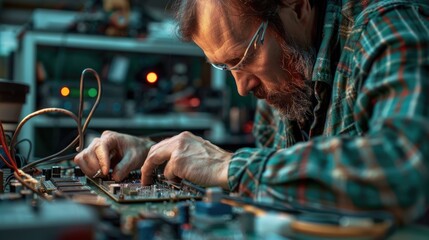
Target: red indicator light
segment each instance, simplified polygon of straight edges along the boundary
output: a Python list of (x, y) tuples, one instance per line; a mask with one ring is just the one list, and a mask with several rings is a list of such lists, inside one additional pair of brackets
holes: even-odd
[(70, 94), (70, 89), (67, 87), (62, 87), (60, 91), (61, 95), (65, 97), (69, 96)]
[(154, 72), (149, 72), (146, 77), (147, 82), (152, 84), (156, 82), (157, 82), (158, 78), (158, 75)]
[(198, 107), (200, 104), (200, 99), (195, 97), (193, 99), (192, 97), (189, 101), (189, 102), (192, 108), (193, 107)]
[(243, 132), (247, 134), (248, 134), (252, 133), (253, 127), (253, 121), (249, 121), (245, 123), (243, 127)]

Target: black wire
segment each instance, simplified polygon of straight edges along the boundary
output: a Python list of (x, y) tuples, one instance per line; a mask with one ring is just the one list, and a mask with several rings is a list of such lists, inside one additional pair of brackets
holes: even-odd
[(27, 156), (28, 157), (24, 158), (24, 162), (21, 161), (21, 166), (23, 166), (27, 164), (31, 154), (33, 145), (32, 146), (32, 142), (28, 139), (27, 138), (23, 139), (17, 142), (16, 145), (17, 146), (22, 143), (25, 142), (27, 142), (29, 146), (29, 150), (28, 151)]
[(4, 185), (4, 187), (5, 187), (10, 184), (10, 182), (14, 177), (13, 171), (6, 179), (6, 181)]
[[(34, 167), (38, 165), (46, 165), (60, 162), (73, 159), (77, 154), (78, 153), (73, 153), (71, 154), (65, 155), (56, 157), (51, 159), (48, 159), (48, 161), (45, 159), (40, 159), (36, 161), (30, 163), (25, 166), (25, 170), (22, 170), (26, 173), (30, 173), (33, 172), (32, 166), (33, 167)], [(5, 186), (9, 185), (11, 180), (15, 178), (14, 172), (11, 172), (6, 178)]]
[[(14, 171), (13, 169), (10, 169), (11, 172), (10, 173), (6, 178), (5, 180), (6, 180), (4, 187), (5, 185), (5, 187), (11, 183), (9, 182), (15, 178)], [(28, 170), (24, 171), (25, 173), (29, 174), (33, 171), (31, 170)]]
[(69, 160), (73, 159), (77, 154), (78, 153), (73, 153), (69, 154), (48, 159), (44, 158), (34, 161), (28, 164), (21, 169), (28, 169), (34, 167), (38, 165), (44, 164), (48, 164), (57, 163), (62, 161)]

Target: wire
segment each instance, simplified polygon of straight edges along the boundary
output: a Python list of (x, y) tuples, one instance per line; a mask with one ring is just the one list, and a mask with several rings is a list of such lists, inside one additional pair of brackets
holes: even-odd
[[(92, 117), (101, 99), (102, 91), (102, 87), (100, 78), (97, 72), (90, 68), (85, 68), (82, 72), (80, 79), (80, 100), (77, 119), (78, 131), (78, 136), (66, 147), (60, 151), (54, 154), (49, 156), (30, 163), (22, 167), (21, 169), (24, 170), (42, 163), (48, 162), (53, 158), (55, 162), (59, 160), (58, 159), (54, 159), (73, 147), (79, 140), (79, 145), (75, 151), (80, 152), (83, 148), (83, 137), (89, 124)], [(84, 80), (86, 73), (92, 73), (96, 79), (98, 87), (98, 94), (93, 106), (90, 111), (83, 126), (82, 127), (80, 133), (79, 130), (83, 116), (83, 107), (84, 103), (83, 99), (84, 95)], [(15, 141), (17, 133), (16, 131), (13, 137), (13, 141)], [(69, 157), (69, 155), (66, 156)], [(64, 158), (59, 158), (60, 159)]]
[(6, 137), (5, 132), (3, 128), (3, 124), (0, 120), (0, 142), (3, 150), (6, 156), (6, 158), (2, 155), (0, 155), (1, 160), (10, 168), (16, 171), (18, 168), (15, 160), (12, 156), (10, 149), (6, 141)]
[(57, 163), (63, 161), (72, 159), (78, 154), (76, 153), (72, 153), (67, 155), (62, 156), (58, 156), (47, 159), (47, 158), (40, 159), (32, 162), (26, 165), (22, 168), (22, 170), (26, 170), (30, 168), (38, 165), (47, 164)]
[[(9, 185), (11, 180), (15, 178), (14, 173), (15, 172), (12, 172), (6, 177), (4, 186), (5, 186)], [(34, 172), (34, 170), (25, 170), (27, 171), (23, 171), (29, 174), (32, 174), (30, 173)]]
[(35, 188), (34, 186), (39, 182), (30, 175), (21, 170), (17, 170), (19, 171), (14, 172), (15, 179), (17, 179), (21, 184), (35, 193), (39, 196), (48, 201), (52, 200), (52, 197), (42, 193)]
[(25, 138), (19, 141), (15, 144), (17, 146), (22, 143), (25, 142), (27, 142), (29, 146), (29, 148), (26, 158), (25, 157), (24, 162), (21, 162), (21, 166), (23, 166), (29, 162), (27, 161), (31, 158), (30, 157), (32, 151), (32, 147), (33, 147), (32, 143), (29, 139)]
[[(78, 118), (75, 114), (68, 110), (59, 108), (46, 108), (39, 110), (32, 113), (28, 115), (19, 123), (17, 127), (10, 143), (12, 150), (15, 146), (16, 139), (21, 129), (25, 123), (34, 117), (40, 115), (53, 112), (56, 113), (62, 113), (67, 115), (71, 117), (77, 123), (78, 137), (79, 141), (79, 145), (78, 150), (82, 149), (84, 144), (83, 139), (83, 133), (81, 125), (79, 125), (79, 121), (80, 122)], [(64, 149), (53, 155), (57, 156), (61, 154), (65, 151)], [(71, 142), (74, 144), (75, 142), (76, 141)]]
[[(72, 158), (77, 154), (75, 153), (63, 156), (59, 156), (74, 146), (78, 142), (78, 146), (75, 151), (79, 152), (82, 151), (84, 147), (84, 133), (100, 101), (102, 90), (101, 81), (97, 72), (91, 68), (87, 68), (82, 71), (80, 82), (80, 99), (78, 112), (78, 116), (68, 110), (60, 108), (46, 108), (33, 112), (20, 121), (10, 141), (9, 145), (7, 144), (2, 122), (0, 120), (0, 143), (5, 153), (6, 158), (0, 155), (1, 160), (10, 168), (15, 172), (6, 178), (6, 186), (10, 181), (14, 177), (26, 187), (46, 200), (51, 200), (52, 198), (40, 192), (34, 186), (38, 185), (38, 180), (34, 179), (31, 175), (27, 174), (24, 170), (39, 164), (61, 161)], [(20, 131), (26, 122), (35, 117), (43, 114), (52, 113), (61, 113), (69, 116), (76, 122), (77, 126), (78, 136), (65, 148), (56, 153), (28, 164), (19, 169), (17, 165), (14, 152), (10, 153), (10, 149), (14, 149), (16, 145), (24, 141), (24, 140), (17, 142), (16, 141)], [(84, 77), (87, 72), (93, 73), (97, 81), (98, 87), (97, 97), (95, 102), (89, 113), (83, 126), (82, 125), (84, 98)], [(30, 148), (28, 155), (31, 153), (31, 148), (32, 144), (29, 140)]]
[(10, 173), (7, 177), (4, 185), (5, 188), (8, 184), (9, 186), (10, 181), (14, 178), (14, 173)]

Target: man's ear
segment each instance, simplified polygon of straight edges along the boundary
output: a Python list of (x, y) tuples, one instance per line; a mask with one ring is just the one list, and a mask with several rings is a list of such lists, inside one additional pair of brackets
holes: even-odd
[(293, 12), (295, 16), (297, 21), (301, 22), (302, 21), (307, 21), (311, 15), (312, 8), (309, 0), (283, 0), (283, 4), (289, 8)]
[(315, 24), (314, 19), (316, 9), (312, 8), (309, 0), (282, 0), (282, 4), (285, 5), (279, 9), (279, 15), (286, 33), (293, 37), (297, 43), (303, 46), (309, 46), (313, 40), (313, 32), (315, 28), (314, 25)]

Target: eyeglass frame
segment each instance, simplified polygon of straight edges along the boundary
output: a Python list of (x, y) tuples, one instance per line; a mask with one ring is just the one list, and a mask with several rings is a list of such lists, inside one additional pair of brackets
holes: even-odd
[(225, 71), (229, 71), (240, 70), (243, 63), (246, 59), (248, 53), (252, 45), (254, 45), (255, 50), (258, 45), (256, 44), (263, 45), (265, 38), (265, 34), (268, 27), (268, 22), (267, 20), (263, 22), (262, 22), (253, 36), (243, 55), (243, 56), (239, 62), (235, 65), (231, 67), (229, 67), (225, 64), (220, 64), (210, 63), (213, 67), (219, 70)]

